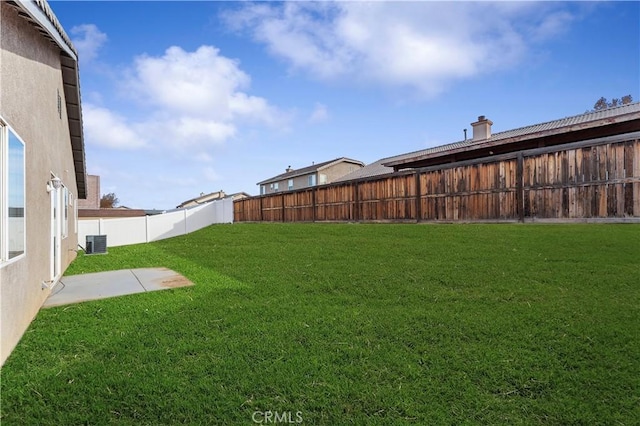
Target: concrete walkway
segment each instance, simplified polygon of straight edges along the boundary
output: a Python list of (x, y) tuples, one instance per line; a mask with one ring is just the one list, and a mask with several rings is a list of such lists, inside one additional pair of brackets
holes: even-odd
[(183, 276), (167, 268), (146, 268), (142, 269), (131, 269), (67, 276), (63, 276), (54, 288), (51, 294), (42, 307), (50, 307), (106, 298), (149, 291), (155, 291), (194, 285), (194, 284)]

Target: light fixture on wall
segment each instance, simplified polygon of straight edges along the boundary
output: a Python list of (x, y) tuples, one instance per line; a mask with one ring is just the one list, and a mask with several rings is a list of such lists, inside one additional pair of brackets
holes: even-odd
[(60, 178), (56, 177), (52, 177), (47, 183), (47, 192), (51, 192), (55, 189), (60, 189), (62, 186), (62, 182)]

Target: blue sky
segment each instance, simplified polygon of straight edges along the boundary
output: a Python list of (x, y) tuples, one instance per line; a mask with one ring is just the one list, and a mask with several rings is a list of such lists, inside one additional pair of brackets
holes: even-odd
[(591, 108), (598, 98), (630, 95), (640, 101), (640, 7), (638, 2), (304, 2), (136, 2), (50, 1), (51, 6), (79, 52), (87, 171), (101, 176), (101, 193), (114, 192), (123, 206), (166, 209), (201, 194), (215, 191), (259, 193), (257, 182), (284, 172), (288, 165), (297, 168), (343, 156), (370, 163), (381, 158), (457, 141), (480, 114), (494, 121), (493, 133), (582, 113)]

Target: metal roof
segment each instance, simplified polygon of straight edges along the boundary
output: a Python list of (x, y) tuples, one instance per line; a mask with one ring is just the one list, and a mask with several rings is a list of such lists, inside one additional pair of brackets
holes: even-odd
[(87, 186), (86, 167), (81, 106), (81, 100), (79, 84), (78, 57), (77, 51), (46, 0), (14, 0), (7, 3), (18, 9), (18, 15), (24, 19), (36, 29), (46, 39), (61, 49), (61, 67), (66, 108), (71, 141), (78, 194), (78, 198), (86, 198)]
[(480, 146), (489, 142), (494, 142), (529, 135), (535, 135), (545, 131), (550, 131), (602, 120), (613, 119), (625, 115), (637, 115), (640, 111), (640, 103), (635, 103), (587, 113), (514, 129), (493, 134), (489, 139), (474, 142), (470, 139), (455, 142), (439, 146), (383, 158), (360, 169), (339, 178), (335, 182), (355, 180), (393, 173), (394, 169), (388, 164), (401, 164), (406, 160), (418, 158), (423, 156), (447, 152), (455, 149), (476, 146)]
[(268, 183), (277, 182), (288, 179), (313, 173), (339, 162), (348, 162), (360, 165), (364, 167), (364, 163), (357, 160), (350, 159), (345, 157), (341, 157), (335, 159), (315, 164), (299, 169), (294, 170), (287, 172), (281, 174), (257, 183), (257, 185), (268, 184)]
[(406, 154), (381, 160), (381, 164), (388, 167), (395, 166), (400, 166), (405, 163), (413, 162), (423, 158), (438, 157), (440, 153), (448, 153), (461, 148), (466, 149), (512, 142), (516, 139), (523, 140), (543, 136), (548, 136), (587, 128), (600, 126), (606, 124), (636, 119), (640, 119), (640, 102), (585, 113), (547, 122), (536, 124), (492, 134), (490, 138), (477, 141), (469, 139)]

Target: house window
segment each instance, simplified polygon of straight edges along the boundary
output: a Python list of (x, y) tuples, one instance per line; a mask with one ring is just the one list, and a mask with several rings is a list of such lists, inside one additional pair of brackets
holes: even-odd
[(319, 184), (326, 184), (327, 182), (327, 175), (325, 174), (319, 174)]
[(264, 195), (266, 192), (265, 185), (261, 185), (260, 188), (260, 195)]
[(70, 197), (69, 202), (70, 206), (73, 210), (74, 218), (74, 233), (76, 233), (77, 235), (78, 229), (78, 206), (77, 199), (72, 195), (74, 194), (70, 194)]
[(288, 190), (292, 190), (294, 186), (293, 179), (288, 179)]
[(316, 184), (316, 175), (314, 174), (308, 176), (308, 186), (315, 186)]
[(25, 253), (25, 145), (12, 130), (0, 121), (0, 262), (10, 260)]
[(279, 189), (279, 183), (277, 182), (273, 184), (273, 188), (274, 192), (277, 192)]
[(62, 192), (63, 201), (62, 234), (62, 238), (66, 238), (68, 235), (68, 229), (69, 207), (69, 192), (67, 188), (63, 185)]

